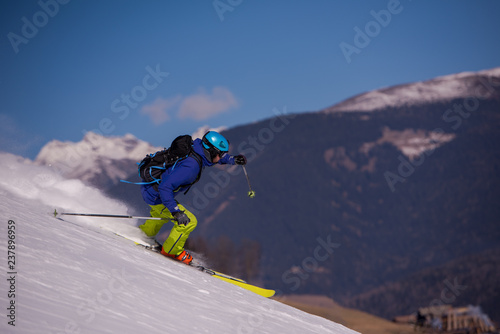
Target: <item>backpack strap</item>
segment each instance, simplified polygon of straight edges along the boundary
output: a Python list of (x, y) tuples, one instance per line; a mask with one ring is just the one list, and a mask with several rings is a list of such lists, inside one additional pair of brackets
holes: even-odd
[[(144, 181), (142, 182), (133, 182), (125, 180), (118, 180), (121, 182), (129, 184), (141, 185), (156, 184), (154, 183), (159, 184), (161, 181), (161, 179), (158, 179), (151, 175), (151, 169), (161, 169), (165, 170), (166, 169), (165, 167), (157, 166), (152, 166), (148, 168), (148, 170), (149, 174), (153, 180), (149, 182)], [(140, 168), (143, 163), (137, 163), (138, 166), (139, 164), (139, 177), (141, 177)]]
[(154, 183), (157, 181), (145, 182), (133, 182), (125, 180), (122, 180), (122, 179), (118, 181), (129, 184), (140, 185), (145, 185)]

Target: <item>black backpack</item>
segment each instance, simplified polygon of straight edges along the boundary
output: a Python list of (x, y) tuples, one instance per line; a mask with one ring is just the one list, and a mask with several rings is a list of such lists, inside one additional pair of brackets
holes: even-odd
[[(195, 181), (190, 184), (182, 185), (183, 186), (189, 186), (185, 193), (185, 194), (189, 191), (190, 187), (200, 179), (202, 168), (202, 158), (192, 149), (193, 141), (191, 135), (183, 135), (174, 139), (169, 148), (157, 152), (153, 154), (148, 154), (142, 161), (138, 163), (138, 168), (139, 176), (144, 181), (136, 184), (152, 184), (154, 189), (158, 192), (158, 187), (161, 181), (161, 175), (169, 168), (173, 166), (178, 162), (190, 156), (194, 157), (199, 164), (200, 170)], [(131, 182), (121, 180), (124, 182), (130, 183)]]

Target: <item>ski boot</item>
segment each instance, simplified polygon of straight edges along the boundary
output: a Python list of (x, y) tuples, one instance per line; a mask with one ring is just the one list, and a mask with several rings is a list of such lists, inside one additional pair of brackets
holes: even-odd
[(161, 254), (168, 257), (173, 258), (173, 259), (189, 265), (192, 262), (193, 258), (188, 252), (184, 250), (179, 254), (177, 255), (169, 254), (162, 249), (161, 252)]

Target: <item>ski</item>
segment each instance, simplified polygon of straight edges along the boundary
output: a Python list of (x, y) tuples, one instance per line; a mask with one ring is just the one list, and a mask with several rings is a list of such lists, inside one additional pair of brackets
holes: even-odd
[(208, 272), (207, 273), (213, 272), (212, 276), (226, 282), (240, 287), (255, 293), (259, 295), (267, 298), (271, 297), (275, 295), (275, 291), (274, 290), (262, 288), (245, 282), (243, 280), (232, 278), (230, 278), (225, 275), (221, 275), (212, 271)]
[[(199, 264), (190, 264), (189, 266), (200, 271), (210, 275), (216, 278), (231, 284), (235, 285), (264, 297), (268, 298), (275, 295), (275, 291), (270, 289), (263, 288), (250, 284), (243, 280), (211, 269)], [(143, 248), (146, 250), (156, 253), (160, 255), (164, 258), (173, 261), (173, 260), (161, 255), (160, 251), (155, 247), (157, 245), (152, 245), (138, 238), (133, 238), (120, 234), (116, 232), (108, 231), (118, 237), (122, 238), (134, 243), (134, 244)], [(58, 220), (83, 228), (83, 226), (64, 219), (56, 215), (53, 216)], [(90, 229), (88, 229), (94, 232), (100, 234), (105, 234), (101, 231)]]
[[(274, 296), (275, 292), (274, 290), (262, 288), (248, 283), (242, 279), (231, 276), (211, 269), (199, 264), (190, 264), (189, 266), (194, 268), (211, 276), (226, 282), (240, 287), (264, 297), (268, 298)], [(135, 243), (135, 245), (140, 246), (145, 249), (152, 252), (159, 254), (164, 258), (170, 261), (175, 261), (162, 255), (161, 255), (160, 251), (154, 248), (154, 245), (151, 245), (141, 240), (137, 240), (129, 238), (126, 236), (117, 233), (113, 233), (117, 236), (126, 239)]]

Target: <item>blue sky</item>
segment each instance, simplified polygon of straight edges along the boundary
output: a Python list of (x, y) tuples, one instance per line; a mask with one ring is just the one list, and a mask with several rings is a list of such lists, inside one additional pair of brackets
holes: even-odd
[(292, 112), (316, 111), (363, 92), (392, 85), (429, 79), (437, 76), (466, 71), (477, 71), (500, 66), (499, 19), (500, 1), (428, 0), (335, 1), (319, 0), (180, 0), (106, 1), (60, 0), (12, 1), (1, 3), (0, 41), (0, 149), (33, 159), (44, 144), (53, 139), (80, 141), (85, 131), (97, 130), (107, 135), (119, 136), (130, 133), (157, 146), (165, 146), (179, 134), (192, 133), (203, 125), (231, 127), (273, 117), (273, 110)]

